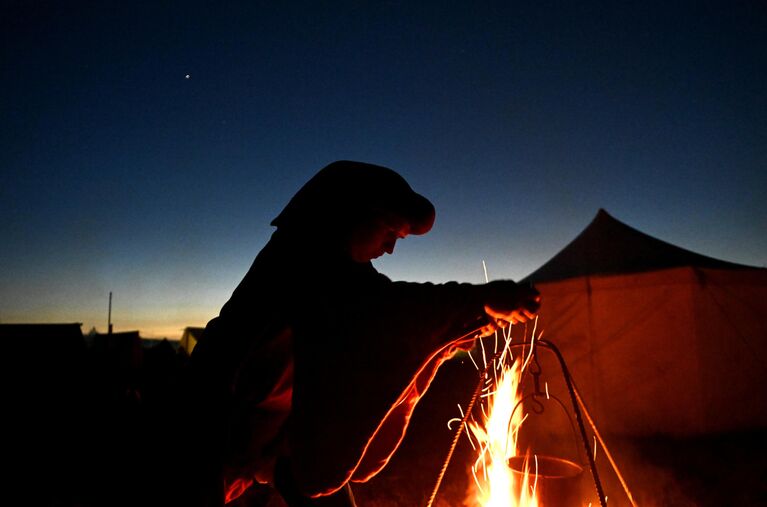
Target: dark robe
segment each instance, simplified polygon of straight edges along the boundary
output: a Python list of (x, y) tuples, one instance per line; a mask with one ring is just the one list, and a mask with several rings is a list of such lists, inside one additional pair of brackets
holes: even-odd
[(365, 481), (380, 471), (401, 442), (416, 403), (427, 388), (440, 364), (459, 346), (467, 346), (455, 340), (484, 323), (483, 299), (488, 287), (454, 283), (441, 284), (394, 282), (376, 271), (370, 263), (356, 263), (334, 250), (320, 251), (307, 235), (291, 235), (277, 230), (217, 318), (210, 322), (192, 357), (192, 368), (199, 397), (197, 444), (218, 460), (231, 499), (252, 479), (269, 481), (274, 458), (288, 455), (297, 486), (306, 497), (332, 494), (349, 481)]

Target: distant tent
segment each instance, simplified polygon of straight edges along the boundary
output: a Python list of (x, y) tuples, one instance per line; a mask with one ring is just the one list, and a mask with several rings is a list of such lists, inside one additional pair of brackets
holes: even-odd
[[(18, 491), (34, 491), (34, 504), (53, 505), (60, 504), (61, 491), (72, 491), (72, 484), (79, 479), (77, 467), (73, 466), (73, 456), (81, 458), (88, 420), (84, 415), (88, 406), (84, 390), (86, 379), (84, 354), (85, 346), (80, 323), (60, 324), (0, 324), (0, 340), (3, 350), (5, 376), (3, 403), (3, 417), (5, 440), (3, 448), (3, 460), (14, 465), (5, 468), (10, 475), (5, 480)], [(44, 481), (40, 481), (38, 475), (28, 471), (41, 469), (42, 461), (45, 470), (53, 470)]]
[(191, 354), (194, 348), (200, 339), (202, 335), (205, 328), (201, 327), (186, 327), (182, 335), (180, 342), (180, 347), (185, 350), (187, 354)]
[(147, 338), (141, 337), (141, 345), (145, 352), (151, 350), (159, 348), (165, 349), (166, 348), (170, 348), (175, 354), (180, 348), (180, 342), (177, 340), (170, 340), (167, 338)]
[(681, 436), (767, 427), (767, 397), (763, 394), (767, 381), (767, 270), (714, 259), (671, 245), (627, 226), (600, 210), (590, 225), (566, 247), (526, 279), (535, 283), (543, 298), (538, 327), (562, 350), (573, 376), (598, 425), (607, 433), (636, 436), (659, 434)]
[[(81, 323), (70, 323), (56, 324), (0, 324), (0, 340), (6, 357), (10, 359), (19, 372), (20, 378), (27, 376), (34, 378), (50, 377), (52, 379), (71, 368), (73, 363), (81, 360), (85, 347), (85, 343), (81, 329)], [(20, 363), (28, 363), (24, 368), (20, 368)]]
[(143, 357), (142, 340), (138, 331), (123, 331), (125, 332), (101, 333), (96, 333), (91, 337), (92, 341), (92, 350), (100, 356), (100, 361), (110, 364), (110, 368), (117, 368), (120, 370), (137, 370), (141, 368)]

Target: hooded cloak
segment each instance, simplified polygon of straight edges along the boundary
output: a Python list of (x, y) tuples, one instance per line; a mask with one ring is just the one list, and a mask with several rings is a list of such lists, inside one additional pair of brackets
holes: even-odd
[(252, 480), (272, 482), (275, 459), (288, 455), (297, 486), (305, 496), (324, 496), (336, 491), (349, 481), (366, 481), (383, 468), (403, 438), (415, 405), (428, 387), (440, 364), (460, 345), (455, 339), (485, 323), (483, 306), (488, 286), (394, 282), (376, 271), (371, 263), (354, 262), (326, 235), (381, 213), (392, 213), (407, 220), (413, 233), (425, 234), (434, 222), (434, 208), (426, 198), (414, 192), (401, 176), (387, 168), (343, 160), (322, 169), (293, 198), (273, 222), (277, 229), (217, 318), (210, 322), (191, 359), (214, 410), (205, 425), (211, 434), (225, 433), (210, 446), (222, 445), (221, 459), (230, 501)]

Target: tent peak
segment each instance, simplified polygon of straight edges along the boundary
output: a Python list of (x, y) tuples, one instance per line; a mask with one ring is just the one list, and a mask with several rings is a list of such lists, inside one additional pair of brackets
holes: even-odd
[(603, 208), (599, 208), (591, 223), (593, 223), (598, 220), (608, 220), (623, 223), (618, 220), (611, 215), (607, 210)]
[(537, 270), (526, 277), (525, 281), (538, 282), (553, 281), (591, 275), (608, 275), (643, 272), (685, 266), (707, 268), (732, 269), (759, 269), (754, 267), (724, 261), (693, 252), (648, 235), (616, 219), (601, 207), (594, 218), (584, 230), (558, 253)]

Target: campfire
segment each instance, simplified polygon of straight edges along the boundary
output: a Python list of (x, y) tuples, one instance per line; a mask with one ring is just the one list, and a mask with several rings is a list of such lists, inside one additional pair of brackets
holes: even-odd
[(510, 367), (502, 367), (496, 383), (493, 377), (487, 378), (487, 392), (483, 395), (487, 409), (487, 415), (484, 421), (479, 422), (474, 420), (468, 421), (468, 427), (474, 439), (477, 456), (472, 468), (473, 481), (466, 504), (486, 507), (505, 506), (537, 506), (535, 479), (530, 485), (530, 475), (527, 471), (530, 460), (526, 459), (522, 462), (523, 474), (514, 474), (509, 464), (509, 459), (520, 456), (520, 451), (517, 444), (519, 431), (525, 420), (522, 410), (515, 410), (522, 402), (520, 383), (522, 368), (521, 358), (517, 358)]
[[(465, 410), (459, 405), (461, 417), (451, 420), (448, 425), (456, 431), (454, 440), (429, 504), (433, 502), (445, 471), (461, 434), (466, 436), (473, 450), (474, 459), (470, 467), (471, 481), (463, 504), (468, 507), (511, 507), (606, 506), (606, 500), (596, 468), (597, 442), (601, 445), (605, 455), (624, 489), (631, 505), (635, 505), (630, 492), (573, 383), (561, 354), (552, 343), (542, 340), (534, 327), (530, 339), (513, 342), (508, 328), (488, 347), (480, 340), (480, 359), (471, 358), (480, 373), (480, 378), (473, 396)], [(559, 456), (538, 452), (522, 443), (519, 434), (535, 422), (529, 417), (531, 408), (538, 415), (543, 415), (543, 403), (553, 399), (567, 412), (564, 402), (549, 393), (549, 385), (541, 380), (541, 370), (537, 355), (539, 349), (547, 349), (552, 352), (560, 366), (577, 424), (568, 416), (576, 446), (582, 445), (581, 452), (585, 459), (570, 460)], [(587, 472), (590, 471), (596, 491), (596, 497), (587, 493)], [(587, 437), (585, 419), (590, 424), (592, 435)], [(588, 464), (583, 466), (575, 461), (582, 461)]]
[(471, 468), (473, 479), (465, 504), (470, 506), (493, 507), (536, 507), (550, 505), (578, 505), (580, 495), (580, 480), (583, 470), (581, 466), (566, 459), (532, 453), (530, 449), (522, 449), (519, 440), (520, 431), (530, 415), (525, 410), (522, 378), (526, 363), (521, 356), (511, 360), (511, 365), (500, 363), (497, 367), (496, 375), (488, 376), (481, 404), (482, 421), (470, 420), (468, 424), (476, 454), (476, 458)]

